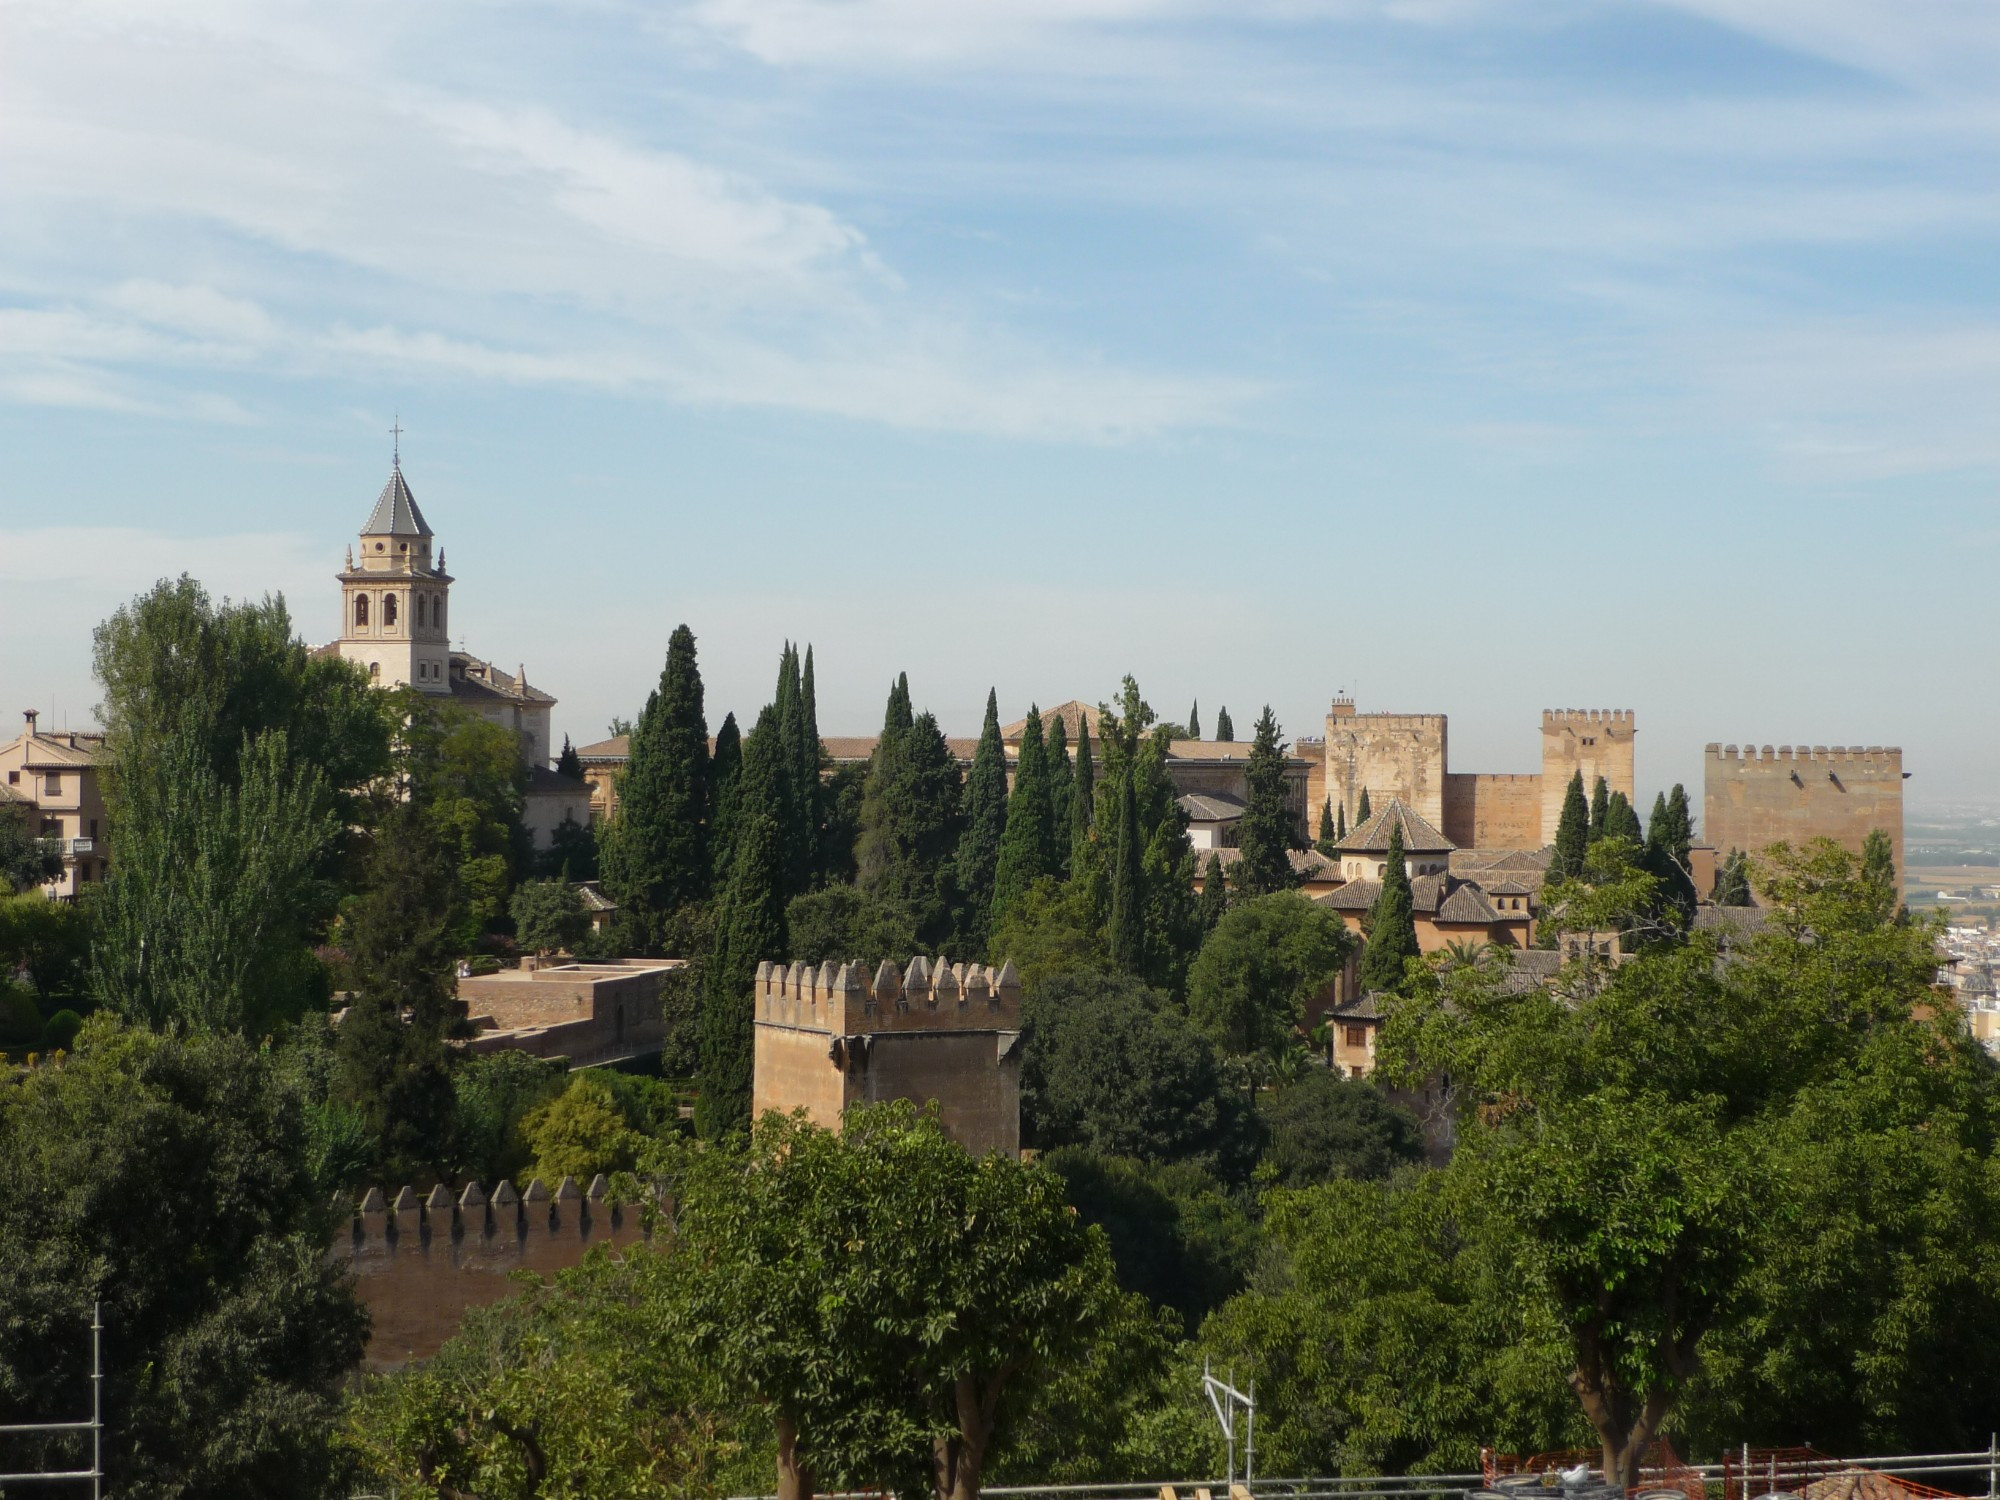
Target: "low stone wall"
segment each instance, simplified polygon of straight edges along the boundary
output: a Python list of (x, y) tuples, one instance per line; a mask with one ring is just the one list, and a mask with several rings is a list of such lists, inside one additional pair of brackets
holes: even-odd
[(521, 1193), (503, 1179), (488, 1196), (477, 1183), (468, 1184), (456, 1198), (440, 1185), (423, 1198), (406, 1185), (389, 1201), (379, 1188), (370, 1188), (359, 1204), (343, 1203), (349, 1216), (347, 1232), (336, 1237), (333, 1253), (352, 1262), (358, 1297), (371, 1314), (372, 1326), (363, 1367), (382, 1372), (431, 1355), (456, 1332), (466, 1310), (500, 1300), (520, 1290), (509, 1274), (524, 1269), (545, 1276), (579, 1263), (595, 1245), (628, 1246), (645, 1238), (640, 1207), (610, 1204), (604, 1177), (599, 1176), (584, 1190), (567, 1176), (553, 1189), (537, 1180)]

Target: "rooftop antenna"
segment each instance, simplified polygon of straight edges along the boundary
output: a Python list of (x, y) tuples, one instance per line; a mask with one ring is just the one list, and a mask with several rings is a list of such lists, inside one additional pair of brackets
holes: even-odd
[(392, 432), (392, 462), (395, 469), (400, 471), (400, 436), (402, 429), (400, 425), (399, 411), (393, 419)]

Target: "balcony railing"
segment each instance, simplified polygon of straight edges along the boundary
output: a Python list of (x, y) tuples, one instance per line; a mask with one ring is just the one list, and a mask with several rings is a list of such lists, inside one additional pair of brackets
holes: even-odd
[(67, 852), (71, 857), (92, 855), (96, 853), (96, 840), (91, 838), (75, 838), (66, 841)]

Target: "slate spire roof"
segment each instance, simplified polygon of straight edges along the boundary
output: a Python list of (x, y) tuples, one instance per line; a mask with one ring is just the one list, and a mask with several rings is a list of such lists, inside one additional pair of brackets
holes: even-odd
[(430, 538), (432, 534), (397, 463), (380, 496), (361, 535), (385, 535)]

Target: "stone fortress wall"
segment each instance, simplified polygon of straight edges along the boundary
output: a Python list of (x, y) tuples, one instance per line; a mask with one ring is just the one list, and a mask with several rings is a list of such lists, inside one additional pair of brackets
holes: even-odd
[(347, 1231), (336, 1235), (333, 1254), (350, 1262), (359, 1298), (373, 1319), (363, 1366), (379, 1372), (430, 1356), (457, 1331), (465, 1311), (503, 1299), (521, 1290), (508, 1276), (519, 1269), (545, 1275), (578, 1264), (594, 1245), (627, 1246), (644, 1238), (643, 1214), (635, 1205), (612, 1206), (602, 1175), (583, 1190), (568, 1176), (553, 1189), (537, 1179), (521, 1193), (503, 1179), (489, 1195), (474, 1182), (455, 1197), (440, 1184), (422, 1197), (406, 1185), (389, 1201), (379, 1188), (370, 1188), (358, 1206), (346, 1201)]
[(1546, 842), (1541, 835), (1543, 812), (1543, 777), (1538, 774), (1484, 774), (1446, 773), (1441, 831), (1459, 847), (1486, 849), (1538, 849)]
[(1011, 962), (997, 969), (917, 956), (902, 968), (885, 960), (871, 975), (863, 963), (760, 964), (755, 983), (754, 1112), (803, 1110), (817, 1124), (836, 1128), (850, 1106), (900, 1099), (937, 1104), (945, 1130), (971, 1151), (1019, 1154), (1020, 979)]
[(1781, 840), (1796, 846), (1813, 837), (1828, 837), (1857, 854), (1871, 830), (1882, 829), (1890, 837), (1899, 879), (1905, 874), (1902, 752), (1900, 747), (1742, 746), (1711, 743), (1705, 747), (1702, 840), (1723, 856), (1733, 849), (1756, 853)]
[(1541, 844), (1553, 843), (1570, 779), (1580, 771), (1587, 797), (1601, 776), (1612, 791), (1622, 792), (1634, 805), (1643, 822), (1648, 810), (1637, 807), (1635, 772), (1635, 721), (1630, 710), (1569, 710), (1544, 710), (1542, 723)]

